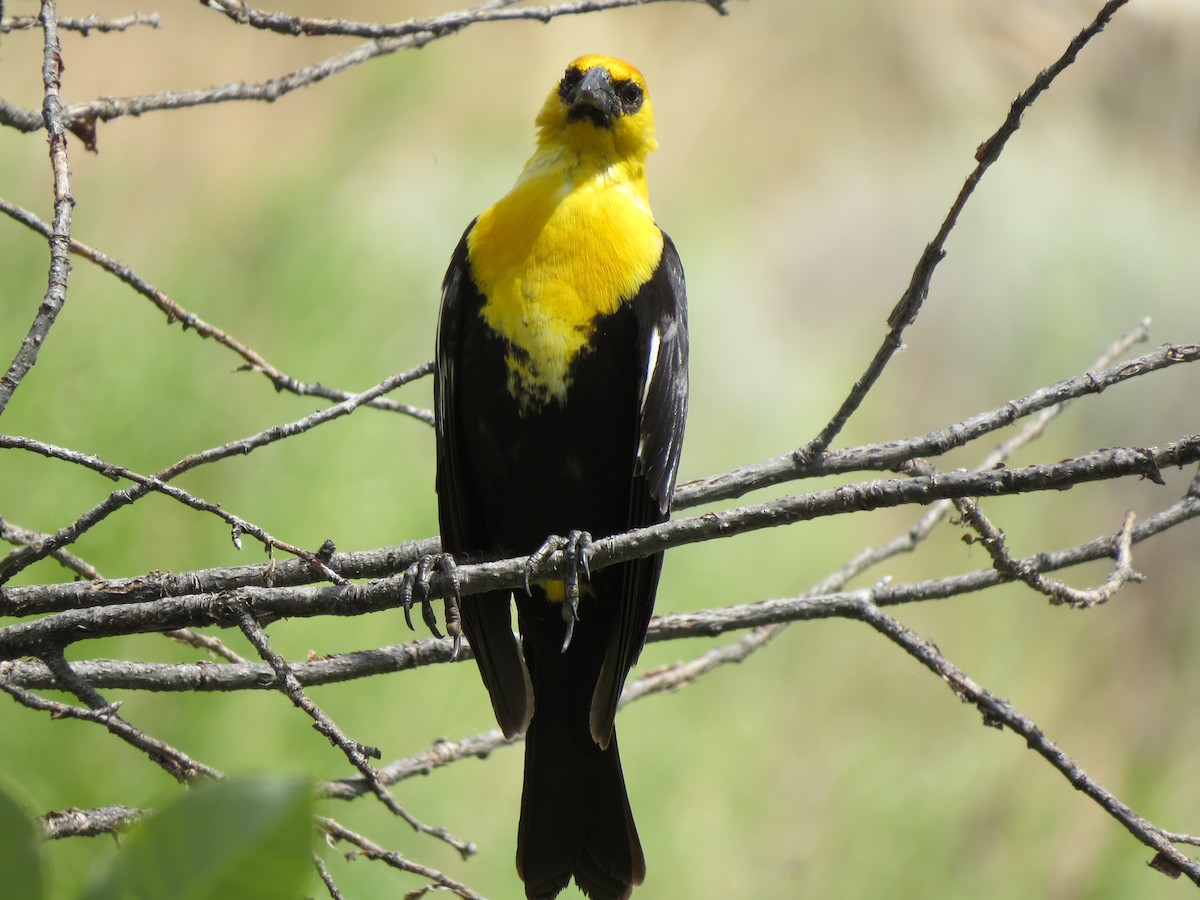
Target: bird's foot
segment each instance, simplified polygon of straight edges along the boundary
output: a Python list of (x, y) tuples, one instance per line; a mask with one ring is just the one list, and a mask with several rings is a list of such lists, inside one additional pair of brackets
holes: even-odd
[(590, 581), (591, 575), (586, 553), (593, 542), (589, 532), (572, 530), (565, 536), (551, 535), (527, 561), (524, 570), (525, 593), (530, 593), (530, 579), (536, 570), (555, 552), (562, 551), (566, 562), (566, 572), (563, 579), (564, 591), (562, 614), (566, 627), (562, 648), (562, 652), (566, 651), (572, 639), (574, 624), (579, 619), (578, 611), (580, 591), (579, 586), (579, 571)]
[(414, 603), (421, 603), (423, 621), (436, 638), (443, 637), (437, 626), (437, 621), (429, 591), (433, 576), (437, 573), (443, 574), (450, 582), (453, 595), (445, 599), (444, 616), (446, 631), (454, 640), (453, 657), (457, 657), (461, 646), (461, 623), (460, 604), (461, 598), (456, 562), (450, 553), (424, 554), (402, 574), (401, 597), (406, 624), (413, 631), (411, 613)]

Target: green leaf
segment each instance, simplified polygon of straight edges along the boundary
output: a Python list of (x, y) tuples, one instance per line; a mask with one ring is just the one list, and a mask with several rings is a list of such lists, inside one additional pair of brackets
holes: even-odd
[(19, 804), (7, 793), (0, 791), (0, 875), (3, 879), (3, 895), (40, 900), (43, 896), (43, 884), (40, 848), (41, 839), (33, 822)]
[(110, 866), (85, 891), (83, 900), (228, 900), (232, 898), (295, 900), (302, 895), (312, 871), (311, 854), (314, 838), (312, 788), (306, 782), (265, 780), (222, 782), (197, 788), (130, 831)]

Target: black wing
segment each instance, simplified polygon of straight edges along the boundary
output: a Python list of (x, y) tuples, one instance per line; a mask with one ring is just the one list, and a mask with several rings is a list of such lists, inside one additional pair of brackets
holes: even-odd
[[(640, 386), (640, 406), (635, 463), (629, 503), (629, 527), (643, 527), (665, 521), (669, 515), (682, 445), (688, 402), (688, 348), (686, 290), (682, 266), (672, 241), (665, 234), (662, 255), (654, 274), (632, 301), (638, 325), (638, 353), (644, 364)], [(661, 554), (623, 564), (623, 593), (613, 632), (591, 703), (590, 726), (593, 738), (604, 748), (610, 740), (617, 704), (627, 673), (641, 652), (652, 611), (662, 563)]]
[[(471, 276), (467, 256), (467, 236), (474, 225), (473, 221), (458, 244), (445, 277), (437, 332), (435, 362), (435, 409), (437, 452), (436, 484), (443, 551), (454, 554), (480, 550), (484, 543), (474, 532), (480, 519), (479, 502), (465, 464), (467, 449), (462, 446), (461, 407), (455, 379), (462, 368), (464, 316), (473, 315), (481, 299)], [(509, 738), (527, 729), (532, 712), (532, 690), (520, 649), (511, 627), (509, 591), (502, 591), (461, 598), (462, 626), (474, 654), (501, 729)]]

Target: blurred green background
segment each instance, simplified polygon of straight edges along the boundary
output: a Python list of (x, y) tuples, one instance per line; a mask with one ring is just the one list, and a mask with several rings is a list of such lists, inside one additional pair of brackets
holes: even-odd
[[(441, 273), (466, 222), (509, 188), (532, 146), (533, 114), (569, 59), (593, 50), (630, 58), (648, 77), (662, 146), (649, 165), (654, 208), (687, 266), (694, 370), (684, 481), (775, 455), (802, 444), (823, 425), (873, 352), (914, 264), (1009, 103), (1101, 5), (1069, 0), (735, 0), (726, 19), (702, 4), (667, 4), (557, 20), (479, 25), (422, 49), (377, 60), (269, 105), (243, 102), (102, 124), (97, 155), (71, 142), (76, 237), (126, 262), (187, 308), (239, 338), (293, 377), (359, 390), (430, 357)], [(719, 671), (681, 693), (635, 703), (620, 716), (622, 755), (649, 864), (646, 897), (1168, 898), (1190, 890), (1146, 868), (1151, 853), (1009, 734), (992, 730), (917, 664), (860, 625), (821, 621), (796, 626), (745, 665)], [(1085, 369), (1111, 341), (1151, 316), (1153, 343), (1200, 339), (1200, 7), (1188, 0), (1137, 0), (1036, 105), (960, 220), (920, 321), (840, 445), (917, 435)], [(895, 612), (980, 683), (1013, 703), (1122, 800), (1165, 828), (1200, 833), (1198, 524), (1190, 523), (1137, 550), (1134, 563), (1150, 577), (1098, 610), (1072, 613), (1018, 587)], [(0, 426), (151, 473), (190, 453), (308, 414), (320, 402), (277, 393), (224, 348), (184, 332), (112, 277), (76, 259), (66, 308)], [(432, 429), (412, 419), (366, 409), (299, 438), (186, 475), (180, 485), (298, 545), (364, 549), (436, 533)], [(356, 43), (254, 33), (195, 3), (160, 5), (163, 29), (63, 37), (67, 101), (274, 77)], [(411, 812), (479, 844), (469, 863), (367, 802), (323, 805), (331, 816), (498, 899), (520, 895), (512, 864), (522, 751), (512, 747), (397, 788)], [(918, 509), (843, 517), (675, 551), (668, 559), (658, 610), (697, 609), (799, 593), (860, 550), (908, 529)], [(132, 722), (226, 772), (347, 776), (345, 762), (280, 695), (120, 695)], [(35, 809), (154, 803), (178, 790), (142, 757), (91, 724), (58, 721), (0, 702), (0, 767)], [(494, 724), (472, 664), (316, 689), (311, 694), (354, 738), (382, 748), (386, 761)], [(1108, 445), (1155, 445), (1196, 430), (1200, 373), (1174, 370), (1075, 404), (1018, 462), (1051, 460)], [(115, 514), (74, 548), (109, 577), (261, 560), (255, 544), (238, 554), (219, 521), (154, 496)], [(1129, 481), (985, 504), (1017, 553), (1062, 547), (1117, 529), (1126, 508), (1148, 515), (1179, 497), (1192, 473), (1168, 472), (1166, 488)], [(0, 455), (0, 516), (28, 528), (55, 531), (115, 488), (89, 471), (10, 451)], [(11, 360), (45, 289), (46, 242), (6, 219), (0, 222), (0, 354)], [(407, 640), (400, 615), (277, 623), (269, 633), (292, 659)], [(50, 219), (50, 176), (43, 135), (0, 130), (0, 194)], [(916, 557), (892, 561), (864, 579), (928, 577), (987, 566), (987, 555), (946, 523)], [(32, 109), (40, 105), (40, 34), (4, 35), (0, 71), (6, 99)], [(420, 881), (329, 852), (331, 870), (348, 897), (400, 896)], [(286, 3), (288, 12), (389, 20), (448, 11), (446, 3)], [(72, 658), (201, 659), (203, 654), (153, 636), (73, 647)], [(50, 848), (56, 896), (68, 896), (113, 841), (64, 841)], [(700, 653), (710, 642), (651, 646), (638, 670)], [(21, 581), (66, 581), (66, 571), (41, 563)], [(428, 407), (428, 379), (394, 395)], [(1104, 578), (1099, 564), (1068, 575), (1081, 587)], [(6, 4), (9, 16), (37, 12), (28, 0)], [(953, 457), (969, 466), (992, 445)], [(62, 11), (126, 13), (107, 4)]]

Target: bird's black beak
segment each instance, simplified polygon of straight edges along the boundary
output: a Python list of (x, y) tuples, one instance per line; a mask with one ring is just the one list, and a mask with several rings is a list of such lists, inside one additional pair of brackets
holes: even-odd
[(611, 75), (604, 67), (598, 66), (586, 71), (570, 97), (566, 98), (568, 105), (568, 121), (576, 121), (586, 118), (599, 127), (610, 128), (613, 119), (621, 110), (620, 102), (616, 95)]

